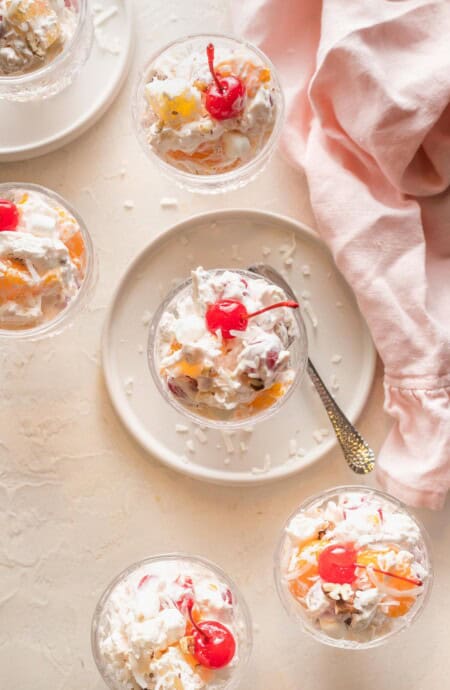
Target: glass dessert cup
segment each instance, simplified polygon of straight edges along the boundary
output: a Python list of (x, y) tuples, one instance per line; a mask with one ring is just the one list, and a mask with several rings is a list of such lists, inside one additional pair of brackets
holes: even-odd
[[(178, 679), (172, 683), (168, 674), (165, 684), (157, 687), (184, 688), (181, 679), (194, 673), (186, 687), (201, 687), (207, 690), (230, 690), (239, 686), (252, 649), (252, 628), (250, 615), (245, 600), (233, 581), (217, 566), (205, 559), (181, 553), (160, 554), (135, 563), (119, 574), (110, 584), (101, 597), (94, 612), (91, 631), (92, 653), (100, 675), (110, 690), (127, 690), (147, 687), (148, 674), (166, 671), (165, 656), (168, 652), (176, 657)], [(213, 620), (226, 627), (234, 640), (233, 650), (221, 650), (226, 654), (220, 659), (202, 658), (202, 663), (194, 656), (198, 651), (187, 638), (195, 633), (192, 618), (200, 625)], [(161, 625), (159, 629), (159, 650), (151, 639), (150, 626), (162, 616), (172, 619), (165, 633), (172, 638), (161, 641)], [(135, 656), (138, 637), (138, 648), (141, 684), (136, 683)], [(122, 631), (120, 650), (110, 641), (112, 637), (118, 639)], [(126, 632), (114, 628), (114, 624), (128, 626)], [(150, 669), (149, 664), (155, 660), (159, 666)], [(157, 605), (152, 608), (156, 593)], [(121, 613), (126, 613), (126, 621), (121, 617)], [(146, 626), (147, 634), (143, 630), (140, 626)]]
[[(6, 327), (0, 324), (0, 339), (23, 340), (36, 340), (57, 335), (72, 324), (74, 320), (84, 309), (88, 303), (94, 290), (97, 278), (97, 261), (91, 237), (83, 220), (76, 210), (63, 198), (53, 191), (39, 185), (28, 183), (2, 183), (0, 187), (0, 199), (8, 199), (11, 195), (20, 191), (30, 194), (39, 194), (56, 209), (64, 209), (74, 219), (82, 239), (81, 254), (83, 265), (83, 276), (77, 291), (65, 307), (61, 308), (52, 318), (46, 319), (44, 315), (41, 321), (29, 326), (16, 326)], [(0, 306), (1, 300), (2, 278), (0, 270)], [(1, 248), (2, 232), (0, 232), (0, 250)]]
[[(303, 377), (306, 369), (308, 350), (306, 330), (300, 309), (287, 309), (295, 330), (287, 348), (290, 359), (289, 369), (291, 373), (288, 382), (282, 384), (282, 373), (279, 378), (281, 390), (274, 399), (262, 400), (258, 403), (243, 404), (230, 411), (207, 405), (192, 404), (190, 400), (183, 401), (170, 390), (167, 382), (160, 373), (160, 333), (162, 317), (176, 308), (180, 300), (191, 294), (193, 285), (191, 277), (170, 292), (155, 313), (150, 326), (148, 346), (148, 359), (151, 373), (156, 386), (163, 398), (184, 416), (202, 426), (225, 430), (244, 428), (265, 420), (276, 414), (290, 397)], [(262, 281), (268, 289), (274, 288), (283, 300), (286, 294), (277, 286), (264, 278), (245, 269), (207, 269), (208, 276), (219, 277), (228, 271), (236, 275), (250, 286), (252, 281)], [(271, 389), (259, 391), (263, 394), (269, 395)]]
[[(275, 150), (282, 129), (284, 114), (284, 98), (278, 75), (271, 61), (257, 48), (251, 44), (228, 35), (216, 34), (198, 34), (181, 38), (168, 45), (152, 57), (144, 67), (135, 90), (132, 112), (136, 135), (146, 155), (158, 165), (164, 174), (170, 178), (179, 186), (193, 192), (214, 194), (243, 187), (263, 171)], [(154, 76), (160, 74), (160, 65), (177, 65), (191, 55), (199, 55), (196, 66), (201, 72), (202, 77), (211, 79), (208, 69), (206, 54), (207, 45), (212, 42), (218, 53), (218, 59), (224, 55), (229, 55), (235, 51), (247, 51), (250, 64), (252, 60), (269, 75), (271, 120), (270, 124), (264, 123), (268, 131), (260, 132), (261, 139), (250, 157), (247, 151), (245, 161), (237, 157), (235, 167), (230, 165), (219, 172), (198, 170), (190, 157), (186, 165), (179, 161), (186, 160), (185, 155), (178, 160), (168, 160), (158, 153), (149, 141), (149, 128), (157, 119), (146, 97), (146, 87)], [(212, 118), (206, 121), (217, 127), (223, 123)], [(235, 129), (237, 133), (244, 133), (237, 122)], [(193, 157), (201, 157), (196, 148)], [(180, 165), (193, 168), (192, 170), (182, 169)], [(203, 115), (209, 115), (204, 109)], [(184, 152), (175, 151), (178, 155)]]
[[(335, 647), (358, 650), (372, 648), (387, 643), (394, 635), (407, 629), (420, 615), (430, 595), (433, 577), (429, 538), (424, 528), (402, 503), (384, 492), (361, 486), (340, 486), (309, 498), (289, 517), (283, 530), (274, 558), (274, 573), (277, 591), (286, 612), (301, 625), (303, 630), (320, 642)], [(359, 511), (369, 519), (365, 525), (356, 516)]]
[(0, 73), (0, 99), (21, 102), (43, 100), (56, 95), (69, 86), (74, 80), (89, 57), (93, 41), (93, 27), (88, 5), (88, 0), (69, 0), (71, 9), (76, 15), (76, 23), (73, 34), (62, 47), (61, 51), (42, 63), (39, 67), (18, 73), (6, 74)]

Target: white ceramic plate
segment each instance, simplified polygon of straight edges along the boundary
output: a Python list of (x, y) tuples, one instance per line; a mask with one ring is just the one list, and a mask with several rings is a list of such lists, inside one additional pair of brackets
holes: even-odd
[[(308, 227), (282, 216), (249, 210), (229, 210), (198, 215), (178, 224), (161, 235), (141, 252), (128, 268), (117, 289), (108, 313), (103, 334), (103, 363), (106, 382), (115, 409), (129, 431), (146, 450), (174, 469), (199, 479), (226, 484), (262, 483), (295, 473), (323, 456), (336, 442), (326, 414), (307, 376), (277, 415), (248, 431), (238, 431), (226, 437), (218, 430), (200, 428), (186, 421), (161, 398), (152, 380), (147, 361), (148, 322), (162, 298), (172, 286), (188, 276), (191, 269), (201, 265), (205, 267), (246, 267), (253, 262), (263, 260), (284, 271), (302, 303), (311, 306), (304, 314), (309, 336), (310, 356), (327, 384), (334, 385), (335, 397), (353, 422), (361, 411), (370, 390), (375, 367), (375, 351), (367, 328), (350, 289), (336, 268), (326, 247)], [(292, 266), (285, 265), (286, 252), (291, 253), (295, 246)], [(176, 432), (176, 424), (183, 424), (187, 430)], [(314, 329), (312, 321), (315, 314), (318, 322)]]
[[(101, 117), (117, 96), (128, 72), (132, 51), (132, 0), (101, 0), (92, 4), (97, 8), (103, 8), (100, 12), (94, 13), (94, 19), (109, 8), (117, 8), (117, 12), (98, 28), (90, 57), (78, 76), (71, 86), (55, 97), (41, 102), (15, 103), (0, 100), (0, 163), (28, 159), (53, 151), (81, 135)], [(103, 34), (115, 47), (116, 53), (112, 53), (99, 46)]]

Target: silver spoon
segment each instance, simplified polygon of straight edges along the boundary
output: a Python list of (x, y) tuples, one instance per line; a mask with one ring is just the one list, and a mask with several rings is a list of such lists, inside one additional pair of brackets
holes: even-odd
[[(334, 430), (335, 434), (344, 454), (345, 459), (350, 468), (357, 474), (367, 474), (374, 470), (375, 464), (375, 457), (374, 452), (342, 411), (328, 390), (309, 357), (307, 363), (307, 371), (322, 401)], [(250, 266), (248, 270), (259, 275), (280, 286), (290, 298), (298, 301), (294, 292), (290, 286), (277, 270), (266, 264), (261, 263)]]

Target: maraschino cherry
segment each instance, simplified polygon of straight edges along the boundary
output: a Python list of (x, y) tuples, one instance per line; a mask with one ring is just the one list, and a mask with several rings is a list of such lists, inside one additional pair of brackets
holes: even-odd
[(236, 643), (233, 635), (227, 627), (217, 621), (203, 621), (196, 623), (193, 618), (192, 613), (193, 603), (188, 609), (189, 618), (193, 628), (193, 647), (192, 654), (199, 663), (203, 666), (210, 669), (217, 669), (222, 668), (228, 665), (234, 657), (236, 649)]
[(248, 324), (248, 320), (253, 317), (274, 309), (282, 307), (289, 307), (295, 309), (299, 307), (299, 303), (292, 301), (285, 301), (273, 304), (249, 314), (244, 304), (238, 300), (230, 299), (224, 299), (216, 302), (208, 307), (206, 314), (206, 321), (209, 332), (214, 333), (221, 329), (222, 337), (227, 340), (235, 338), (230, 331), (246, 331)]
[[(320, 577), (327, 582), (339, 584), (351, 584), (356, 580), (358, 568), (368, 569), (366, 564), (357, 564), (357, 552), (352, 544), (334, 544), (325, 548), (321, 553), (318, 560), (318, 568)], [(407, 577), (371, 566), (370, 567), (373, 571), (396, 579), (404, 581), (416, 586), (421, 586), (423, 583), (419, 580)]]
[(239, 116), (243, 112), (245, 93), (245, 86), (241, 80), (237, 77), (232, 75), (225, 77), (219, 77), (214, 69), (214, 46), (211, 42), (207, 47), (208, 64), (214, 81), (209, 87), (206, 93), (205, 107), (209, 114), (214, 118), (218, 120), (223, 120)]
[(0, 231), (13, 231), (17, 228), (19, 220), (19, 215), (17, 207), (15, 204), (8, 200), (0, 199)]
[(320, 577), (327, 582), (339, 584), (352, 584), (356, 579), (356, 561), (357, 553), (353, 546), (349, 544), (335, 544), (327, 547), (321, 552), (318, 561), (318, 568)]

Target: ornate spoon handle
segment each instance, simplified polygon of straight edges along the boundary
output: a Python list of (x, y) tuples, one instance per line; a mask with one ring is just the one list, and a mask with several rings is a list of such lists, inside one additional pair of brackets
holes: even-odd
[(327, 413), (334, 430), (335, 434), (344, 454), (345, 459), (350, 468), (356, 473), (361, 474), (368, 474), (375, 468), (375, 456), (373, 451), (361, 435), (346, 417), (326, 387), (316, 369), (308, 357), (307, 369), (310, 377), (319, 395)]
[[(346, 462), (355, 473), (362, 474), (369, 474), (375, 468), (375, 457), (374, 452), (356, 429), (347, 418), (330, 393), (324, 383), (310, 359), (308, 358), (307, 367), (308, 373), (319, 395), (328, 415), (338, 441), (343, 451)], [(276, 269), (266, 264), (261, 263), (250, 266), (248, 270), (260, 275), (283, 288), (288, 296), (296, 300), (296, 296), (290, 285)]]

